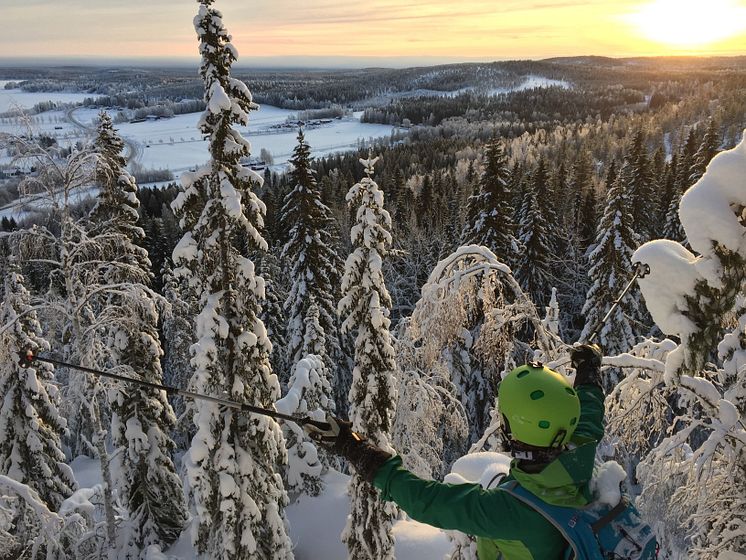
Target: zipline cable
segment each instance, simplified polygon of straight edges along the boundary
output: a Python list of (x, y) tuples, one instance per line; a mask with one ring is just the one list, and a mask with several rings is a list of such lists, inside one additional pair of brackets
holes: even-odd
[(35, 355), (31, 350), (27, 350), (25, 355), (21, 359), (19, 363), (21, 367), (26, 368), (30, 366), (35, 362), (43, 362), (72, 369), (115, 380), (163, 391), (170, 395), (177, 395), (187, 398), (211, 402), (242, 411), (270, 417), (276, 419), (292, 422), (300, 426), (310, 425), (324, 431), (329, 430), (331, 426), (327, 422), (315, 420), (307, 416), (301, 417), (285, 414), (276, 411), (234, 401), (193, 392), (171, 386), (163, 385), (137, 379), (113, 373), (77, 365), (46, 357)]

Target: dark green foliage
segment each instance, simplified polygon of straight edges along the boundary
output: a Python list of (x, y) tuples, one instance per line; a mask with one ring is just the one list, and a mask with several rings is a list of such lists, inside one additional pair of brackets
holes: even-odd
[(488, 247), (500, 260), (509, 264), (515, 262), (514, 235), (513, 210), (510, 205), (510, 192), (508, 186), (509, 175), (504, 150), (499, 141), (493, 141), (487, 147), (485, 155), (485, 167), (480, 181), (478, 193), (470, 197), (466, 220), (461, 237), (461, 244), (476, 244)]
[[(554, 255), (553, 237), (549, 220), (554, 215), (546, 201), (550, 200), (547, 192), (547, 175), (544, 160), (541, 158), (526, 188), (520, 212), (520, 222), (518, 228), (518, 240), (520, 244), (520, 252), (516, 259), (515, 278), (537, 306), (542, 307), (549, 301), (554, 280), (551, 271), (551, 262)], [(543, 196), (544, 205), (539, 201)]]
[(654, 181), (652, 176), (650, 159), (647, 150), (645, 132), (640, 128), (633, 136), (626, 160), (628, 167), (628, 175), (626, 187), (629, 198), (629, 209), (633, 217), (632, 227), (638, 234), (642, 242), (651, 239), (657, 231), (658, 199), (655, 195)]
[(281, 219), (287, 239), (282, 251), (282, 257), (292, 268), (290, 274), (291, 286), (284, 306), (287, 314), (286, 347), (287, 368), (283, 382), (289, 378), (289, 371), (302, 357), (303, 335), (310, 302), (315, 301), (318, 307), (320, 325), (326, 336), (326, 352), (322, 357), (330, 370), (337, 371), (343, 356), (339, 340), (336, 307), (342, 267), (342, 261), (337, 251), (336, 225), (330, 210), (321, 200), (320, 190), (311, 168), (310, 147), (306, 142), (302, 131), (299, 131), (297, 144), (290, 161), (293, 166), (289, 176), (293, 189), (286, 195), (281, 214)]

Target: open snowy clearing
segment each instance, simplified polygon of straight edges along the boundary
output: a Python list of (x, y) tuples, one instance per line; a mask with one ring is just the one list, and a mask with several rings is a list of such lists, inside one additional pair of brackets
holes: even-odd
[(378, 107), (389, 104), (392, 100), (422, 97), (455, 97), (461, 94), (472, 92), (494, 96), (531, 89), (540, 88), (558, 87), (564, 89), (572, 89), (571, 82), (532, 75), (524, 76), (524, 81), (518, 85), (513, 87), (484, 89), (480, 89), (473, 87), (467, 87), (456, 90), (446, 91), (420, 88), (412, 90), (387, 93), (368, 98), (354, 105), (359, 106), (374, 106)]
[[(190, 113), (166, 119), (136, 123), (123, 123), (115, 125), (122, 137), (138, 144), (137, 162), (145, 168), (166, 169), (179, 173), (201, 164), (209, 159), (208, 144), (196, 127), (202, 113)], [(297, 114), (292, 111), (264, 105), (250, 115), (249, 126), (238, 130), (252, 143), (252, 155), (257, 158), (263, 148), (272, 154), (275, 164), (286, 164), (296, 143), (297, 130), (293, 128), (283, 129), (279, 132), (271, 127), (285, 122)], [(360, 140), (367, 141), (372, 138), (388, 137), (395, 128), (387, 125), (360, 123), (361, 113), (357, 113), (351, 118), (336, 120), (324, 125), (305, 127), (304, 132), (314, 157), (355, 148)], [(88, 109), (75, 110), (75, 118), (86, 126), (91, 126), (98, 111)]]
[[(302, 496), (286, 509), (296, 560), (348, 560), (347, 550), (340, 537), (346, 523), (349, 510), (349, 499), (346, 492), (350, 476), (331, 470), (324, 478), (326, 489), (319, 497)], [(395, 523), (393, 531), (395, 540), (396, 558), (400, 560), (429, 560), (441, 558), (450, 551), (451, 543), (443, 531), (408, 519), (400, 519)], [(89, 488), (102, 482), (99, 461), (81, 456), (72, 461), (71, 467), (81, 488)], [(189, 531), (185, 530), (178, 541), (165, 552), (165, 557), (174, 560), (196, 560), (197, 555), (190, 541)]]
[[(180, 115), (170, 118), (134, 123), (127, 122), (114, 125), (120, 135), (134, 147), (134, 161), (145, 168), (170, 170), (176, 174), (204, 163), (209, 157), (208, 146), (197, 127), (201, 112)], [(43, 134), (55, 138), (61, 146), (68, 146), (91, 136), (98, 110), (80, 107), (72, 111), (51, 111), (23, 118), (17, 117), (0, 119), (0, 133), (15, 134)], [(361, 111), (351, 117), (333, 120), (329, 123), (304, 127), (304, 131), (314, 158), (356, 148), (359, 143), (390, 136), (396, 127), (380, 124), (360, 123)], [(277, 129), (272, 126), (285, 123), (296, 116), (297, 112), (262, 104), (259, 110), (251, 113), (249, 126), (238, 129), (252, 144), (252, 155), (257, 158), (263, 148), (270, 152), (276, 165), (286, 164), (296, 143), (297, 130), (292, 127)], [(38, 94), (10, 91), (21, 107), (28, 108), (39, 102)], [(0, 107), (4, 99), (11, 99), (8, 90), (0, 90)], [(58, 94), (79, 96), (65, 101), (80, 101), (90, 94)], [(9, 163), (8, 157), (2, 157), (0, 163)], [(111, 116), (115, 117), (116, 111), (110, 111)]]

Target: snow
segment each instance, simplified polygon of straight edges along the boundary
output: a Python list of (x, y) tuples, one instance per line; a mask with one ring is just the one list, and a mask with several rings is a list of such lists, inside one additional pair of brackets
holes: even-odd
[[(708, 165), (706, 172), (700, 180), (683, 195), (679, 209), (679, 216), (691, 247), (701, 255), (710, 256), (715, 241), (734, 252), (746, 253), (746, 228), (739, 220), (740, 216), (733, 209), (742, 209), (746, 203), (746, 190), (744, 190), (744, 176), (746, 176), (746, 130), (741, 143), (733, 149), (719, 153)], [(717, 280), (712, 287), (720, 287)]]
[(75, 458), (70, 465), (75, 475), (75, 479), (78, 483), (80, 488), (90, 488), (103, 483), (103, 479), (101, 475), (100, 466), (100, 460), (81, 455)]
[(671, 335), (685, 336), (698, 329), (685, 314), (687, 310), (686, 296), (694, 293), (694, 286), (703, 279), (697, 267), (699, 259), (679, 243), (668, 240), (655, 240), (645, 244), (635, 251), (632, 258), (633, 262), (650, 265), (650, 273), (638, 281), (647, 306), (656, 323), (664, 333)]
[[(121, 136), (137, 145), (136, 161), (147, 169), (169, 169), (175, 173), (191, 169), (205, 162), (209, 156), (208, 144), (198, 129), (198, 123), (202, 113), (195, 112), (158, 120), (135, 123), (120, 123), (114, 125)], [(265, 148), (272, 154), (275, 166), (285, 166), (297, 141), (297, 129), (293, 127), (283, 128), (272, 128), (296, 117), (296, 112), (262, 104), (259, 109), (250, 114), (248, 127), (239, 127), (238, 132), (251, 139), (252, 154), (257, 155)], [(361, 112), (357, 112), (350, 117), (321, 126), (304, 128), (304, 134), (311, 147), (313, 158), (357, 148), (358, 141), (390, 136), (395, 127), (381, 124), (360, 123)], [(74, 111), (74, 118), (87, 127), (91, 127), (100, 110), (81, 108)], [(66, 130), (58, 131), (53, 131), (66, 134)]]
[(210, 112), (218, 114), (222, 111), (231, 109), (231, 101), (222, 86), (218, 81), (215, 81), (212, 86), (209, 98), (210, 99), (208, 108)]
[[(86, 98), (96, 97), (96, 94), (84, 93), (46, 92), (26, 92), (20, 89), (0, 89), (0, 113), (4, 113), (17, 108), (24, 109), (30, 109), (39, 103), (50, 101), (57, 103), (80, 103)], [(3, 88), (3, 84), (8, 82), (0, 82), (0, 88)]]
[(496, 95), (531, 89), (541, 88), (558, 87), (564, 89), (571, 89), (572, 85), (568, 82), (564, 80), (559, 80), (533, 75), (528, 75), (520, 85), (510, 88), (496, 88), (489, 91), (489, 95)]
[[(208, 142), (203, 138), (198, 126), (202, 111), (152, 121), (115, 123), (115, 128), (128, 145), (127, 154), (133, 149), (133, 160), (146, 169), (169, 169), (176, 174), (201, 166), (209, 157)], [(258, 110), (251, 113), (248, 127), (239, 127), (240, 134), (251, 138), (252, 152), (256, 156), (265, 148), (273, 157), (275, 171), (283, 171), (296, 143), (297, 129), (293, 127), (276, 127), (297, 118), (297, 112), (262, 104)], [(311, 147), (313, 158), (358, 148), (359, 142), (368, 142), (372, 139), (389, 137), (396, 128), (390, 125), (361, 123), (362, 110), (350, 116), (321, 126), (306, 126), (303, 132)], [(54, 138), (64, 148), (91, 137), (100, 109), (79, 107), (71, 111), (50, 111), (28, 117), (28, 124), (33, 134), (43, 134)], [(61, 96), (57, 101), (80, 102), (91, 94), (39, 94), (10, 90), (19, 106), (27, 109), (50, 96)], [(28, 129), (22, 118), (0, 118), (0, 133), (15, 134), (28, 134)], [(3, 99), (9, 98), (8, 90), (0, 90), (0, 112), (4, 111)], [(0, 164), (9, 163), (9, 158), (0, 155)], [(118, 111), (111, 110), (109, 114), (113, 119)], [(78, 123), (70, 122), (68, 115)]]
[(611, 506), (616, 506), (621, 499), (621, 484), (626, 478), (626, 472), (616, 461), (608, 461), (599, 467), (595, 473), (590, 485), (593, 494), (596, 501)]
[[(347, 548), (341, 542), (340, 536), (345, 525), (350, 502), (346, 494), (349, 477), (332, 470), (324, 478), (326, 488), (324, 493), (317, 497), (302, 496), (298, 501), (288, 507), (286, 511), (290, 524), (290, 532), (296, 560), (347, 560)], [(393, 531), (395, 540), (396, 558), (400, 560), (430, 560), (443, 557), (450, 550), (450, 542), (443, 531), (408, 519), (401, 519), (395, 523)]]
[[(422, 298), (427, 299), (450, 287), (453, 291), (457, 291), (460, 281), (475, 274), (485, 273), (490, 270), (496, 270), (504, 274), (511, 274), (510, 268), (499, 261), (492, 251), (482, 245), (466, 245), (460, 247), (450, 255), (439, 262), (430, 274), (427, 282), (422, 289)], [(463, 260), (472, 265), (464, 269), (460, 262)]]
[(388, 92), (362, 100), (358, 105), (374, 106), (378, 107), (390, 104), (392, 100), (425, 97), (453, 98), (462, 94), (471, 92), (493, 96), (531, 89), (539, 88), (558, 87), (565, 89), (572, 89), (572, 84), (564, 80), (557, 80), (535, 75), (526, 75), (520, 84), (516, 86), (484, 89), (470, 86), (454, 90), (446, 91), (423, 88), (419, 88), (403, 91)]
[[(350, 477), (331, 469), (324, 477), (325, 491), (317, 497), (301, 496), (297, 501), (286, 508), (296, 560), (347, 560), (347, 550), (340, 538), (349, 510), (349, 499), (346, 494)], [(393, 532), (396, 543), (396, 559), (401, 560), (429, 560), (441, 558), (450, 550), (451, 545), (444, 531), (407, 519), (400, 519), (395, 524)], [(70, 500), (85, 507), (91, 493), (88, 487), (101, 483), (100, 465), (98, 461), (81, 456), (75, 459), (72, 464), (76, 478), (82, 487)], [(197, 555), (191, 543), (188, 528), (176, 543), (161, 555), (157, 550), (149, 551), (149, 558), (175, 560), (197, 560)], [(488, 457), (478, 457), (473, 461), (468, 461), (472, 469), (476, 463), (489, 465)], [(497, 456), (495, 452), (474, 455)]]
[(725, 429), (728, 430), (734, 427), (739, 421), (739, 412), (735, 405), (729, 401), (721, 398), (718, 402), (719, 416), (720, 421)]
[(508, 473), (510, 467), (511, 457), (502, 453), (494, 452), (479, 452), (466, 455), (458, 459), (453, 465), (450, 473), (445, 477), (444, 482), (455, 484), (471, 483), (478, 482), (485, 488), (492, 488), (500, 478), (500, 474), (504, 475)]

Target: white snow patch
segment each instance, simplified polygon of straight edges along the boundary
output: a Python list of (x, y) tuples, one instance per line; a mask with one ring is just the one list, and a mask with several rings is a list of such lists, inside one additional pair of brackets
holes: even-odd
[(598, 468), (590, 484), (591, 490), (597, 502), (611, 506), (616, 506), (621, 499), (621, 489), (620, 484), (626, 479), (626, 472), (616, 461), (608, 461)]
[(496, 452), (479, 452), (466, 455), (458, 459), (453, 465), (450, 473), (445, 477), (444, 482), (454, 484), (479, 483), (485, 488), (494, 488), (502, 477), (508, 473), (510, 468), (511, 456)]
[(712, 159), (703, 177), (684, 194), (680, 203), (679, 216), (692, 249), (703, 255), (711, 255), (714, 241), (733, 251), (746, 255), (746, 229), (738, 220), (743, 218), (743, 209), (746, 204), (746, 190), (743, 185), (746, 175), (746, 130), (743, 139), (734, 149), (722, 152)]
[(661, 239), (646, 243), (635, 251), (632, 258), (634, 262), (646, 263), (650, 268), (650, 273), (638, 281), (647, 306), (656, 323), (664, 333), (684, 338), (698, 329), (684, 313), (689, 309), (684, 297), (694, 293), (695, 284), (703, 279), (696, 265), (700, 259), (677, 242)]

